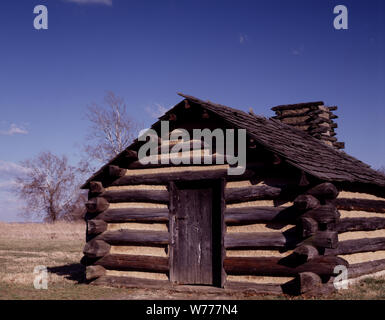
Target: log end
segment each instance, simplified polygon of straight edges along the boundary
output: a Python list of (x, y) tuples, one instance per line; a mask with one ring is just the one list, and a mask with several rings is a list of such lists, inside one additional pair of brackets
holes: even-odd
[(106, 274), (106, 270), (104, 267), (96, 265), (91, 265), (93, 266), (87, 266), (86, 269), (86, 280), (90, 281), (105, 275)]
[(332, 183), (326, 182), (321, 184), (320, 184), (312, 188), (307, 191), (307, 194), (312, 195), (317, 198), (321, 200), (330, 199), (335, 199), (338, 195), (339, 191), (337, 189)]
[(109, 253), (111, 246), (107, 243), (105, 241), (99, 240), (92, 240), (88, 242), (87, 242), (83, 250), (84, 255), (89, 258), (97, 258), (102, 257)]
[(125, 175), (126, 171), (126, 169), (118, 167), (119, 166), (110, 165), (106, 167), (106, 172), (109, 177), (114, 179), (119, 178)]
[(299, 195), (294, 201), (294, 205), (297, 209), (302, 210), (306, 210), (313, 209), (317, 208), (320, 204), (319, 200), (313, 196), (311, 195)]
[(91, 193), (96, 194), (100, 194), (104, 192), (104, 188), (102, 183), (98, 181), (91, 181), (89, 184), (89, 189)]
[(107, 230), (107, 224), (105, 221), (101, 220), (88, 220), (87, 223), (87, 234), (91, 235), (98, 234), (99, 234)]
[(105, 198), (101, 197), (100, 197), (91, 198), (91, 199), (85, 203), (86, 208), (89, 213), (100, 213), (108, 209), (109, 205), (109, 203)]

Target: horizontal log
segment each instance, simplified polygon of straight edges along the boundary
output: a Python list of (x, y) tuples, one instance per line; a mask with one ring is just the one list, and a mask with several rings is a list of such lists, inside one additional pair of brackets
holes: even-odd
[(320, 203), (318, 199), (311, 195), (299, 195), (294, 201), (294, 205), (297, 209), (301, 210), (305, 210), (314, 209), (320, 206)]
[(126, 175), (118, 179), (112, 183), (113, 186), (130, 185), (148, 184), (153, 185), (166, 185), (170, 181), (186, 181), (208, 179), (218, 179), (227, 176), (227, 168), (221, 168), (223, 169), (209, 170), (190, 171), (188, 170), (179, 172), (175, 171), (176, 172), (157, 173), (138, 175)]
[(385, 216), (384, 218), (378, 217), (367, 217), (363, 218), (342, 218), (337, 226), (337, 231), (341, 233), (343, 232), (354, 231), (369, 231), (381, 229), (385, 229)]
[(226, 281), (224, 285), (224, 288), (229, 290), (238, 291), (252, 291), (253, 293), (266, 294), (273, 294), (278, 295), (283, 294), (282, 286), (279, 284), (269, 284), (245, 282), (230, 281)]
[[(230, 163), (234, 161), (233, 157), (229, 156), (227, 157), (214, 154), (207, 156), (186, 156), (177, 158), (180, 164), (174, 164), (170, 159), (169, 163), (161, 163), (161, 158), (167, 158), (167, 155), (157, 155), (159, 156), (143, 159), (141, 159), (142, 161), (135, 161), (127, 165), (127, 169), (143, 169), (156, 168), (171, 167), (175, 167), (173, 166), (179, 167), (195, 165), (207, 165), (207, 166), (211, 165), (218, 164), (218, 165), (227, 163), (227, 159), (231, 160)], [(148, 161), (155, 162), (152, 163), (143, 164), (143, 161)], [(211, 162), (209, 161), (211, 158)]]
[(108, 209), (109, 205), (109, 202), (104, 198), (100, 197), (96, 197), (88, 200), (85, 204), (86, 207), (88, 212), (91, 213), (100, 213)]
[(120, 229), (122, 230), (107, 231), (100, 235), (94, 239), (103, 240), (112, 245), (132, 245), (155, 246), (161, 246), (169, 244), (169, 233), (164, 231), (156, 231), (142, 230), (138, 231), (128, 230)]
[(108, 209), (94, 218), (103, 220), (107, 222), (115, 223), (122, 222), (146, 222), (150, 223), (157, 222), (168, 222), (169, 216), (169, 212), (168, 208), (118, 208), (114, 209)]
[(368, 274), (374, 273), (380, 271), (385, 270), (385, 259), (381, 259), (379, 260), (369, 261), (360, 263), (352, 264), (349, 266), (348, 271), (348, 278), (353, 278)]
[(334, 255), (349, 254), (365, 252), (372, 252), (381, 250), (385, 250), (385, 237), (380, 237), (376, 238), (367, 238), (348, 240), (343, 241), (339, 242), (337, 248), (333, 249), (325, 249), (324, 255)]
[(333, 256), (320, 256), (302, 264), (298, 264), (298, 261), (289, 256), (284, 258), (272, 257), (226, 257), (224, 260), (224, 267), (227, 274), (236, 275), (248, 275), (271, 276), (295, 276), (302, 272), (312, 272), (321, 275), (334, 275), (334, 267), (337, 265), (343, 265), (347, 266), (348, 264), (344, 259)]
[(311, 245), (318, 248), (336, 248), (338, 245), (338, 232), (334, 231), (318, 231), (316, 234), (308, 238), (302, 242), (301, 241), (301, 246), (302, 244), (306, 244)]
[(299, 214), (291, 207), (286, 208), (284, 207), (270, 207), (266, 206), (262, 207), (254, 206), (249, 207), (231, 208), (227, 208), (225, 211), (225, 220), (226, 224), (231, 225), (248, 224), (252, 223), (273, 222), (287, 222), (287, 223), (295, 221), (296, 217)]
[(100, 277), (105, 275), (106, 273), (106, 271), (104, 267), (100, 266), (87, 266), (86, 269), (86, 279), (88, 280), (92, 280)]
[(164, 204), (169, 202), (169, 194), (167, 190), (128, 190), (120, 190), (106, 191), (100, 195), (103, 197), (110, 203), (129, 202), (137, 202), (135, 201), (141, 202), (160, 203), (164, 203)]
[[(210, 147), (210, 145), (200, 140), (190, 140), (186, 141), (172, 140), (163, 140), (161, 144), (158, 148), (157, 150), (158, 154), (166, 154), (171, 153), (188, 152), (194, 150), (200, 150), (205, 149)], [(176, 152), (174, 148), (177, 144), (178, 146), (177, 150)]]
[(226, 203), (230, 204), (231, 203), (235, 203), (251, 201), (256, 200), (277, 199), (280, 195), (282, 190), (279, 188), (267, 186), (247, 186), (249, 187), (231, 188), (225, 190), (225, 195)]
[(125, 288), (136, 288), (157, 289), (171, 288), (171, 285), (169, 281), (163, 280), (147, 279), (130, 277), (120, 276), (103, 276), (90, 283), (96, 285), (108, 286), (112, 287)]
[(320, 184), (308, 190), (307, 191), (306, 193), (315, 197), (322, 200), (327, 199), (335, 199), (339, 193), (336, 187), (331, 183), (326, 182), (321, 184)]
[(87, 221), (87, 234), (99, 234), (107, 230), (107, 224), (106, 222), (102, 220), (97, 220), (93, 219)]
[(169, 269), (169, 265), (168, 258), (164, 257), (132, 255), (120, 254), (108, 254), (95, 262), (95, 264), (103, 267), (108, 270), (131, 271), (161, 272), (167, 272)]
[(280, 248), (286, 248), (295, 246), (296, 242), (296, 238), (294, 232), (287, 232), (283, 233), (279, 232), (260, 232), (246, 233), (229, 233), (225, 234), (225, 245), (226, 249), (243, 249), (247, 248), (250, 249), (252, 248), (257, 249)]
[(109, 253), (110, 249), (111, 246), (107, 243), (105, 241), (99, 240), (94, 239), (86, 243), (86, 244), (83, 250), (84, 255), (90, 258), (96, 258), (104, 256)]
[(332, 223), (337, 223), (339, 222), (340, 214), (337, 209), (333, 205), (329, 204), (328, 205), (324, 205), (317, 207), (319, 208), (312, 209), (303, 214), (303, 217), (308, 217), (313, 219), (319, 223), (327, 224)]
[(356, 211), (365, 211), (370, 212), (385, 213), (385, 201), (383, 200), (379, 200), (359, 199), (337, 198), (334, 202), (337, 208), (337, 209), (341, 210)]

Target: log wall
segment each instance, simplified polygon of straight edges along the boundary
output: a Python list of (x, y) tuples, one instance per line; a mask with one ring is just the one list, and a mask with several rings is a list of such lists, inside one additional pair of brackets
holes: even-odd
[(88, 266), (86, 271), (88, 280), (92, 280), (102, 277), (117, 279), (116, 277), (124, 277), (128, 279), (169, 280), (169, 240), (170, 236), (168, 223), (169, 211), (168, 206), (169, 202), (168, 181), (214, 179), (226, 176), (228, 165), (212, 165), (210, 166), (193, 166), (129, 169), (115, 168), (107, 168), (108, 174), (113, 175), (105, 186), (103, 182), (90, 182), (89, 200), (87, 204), (87, 243), (84, 249), (85, 258), (83, 259)]
[[(225, 219), (227, 225), (225, 239), (226, 252), (225, 267), (227, 274), (227, 287), (251, 288), (269, 286), (279, 287), (282, 291), (293, 290), (304, 293), (315, 288), (326, 285), (321, 282), (332, 276), (336, 265), (341, 264), (347, 265), (346, 261), (335, 256), (324, 256), (322, 252), (327, 248), (335, 248), (338, 244), (338, 236), (335, 228), (339, 218), (339, 213), (331, 201), (337, 196), (338, 192), (332, 184), (323, 184), (300, 189), (287, 198), (287, 192), (288, 185), (280, 184), (280, 186), (266, 185), (251, 186), (246, 181), (245, 186), (251, 191), (247, 197), (237, 190), (237, 200), (231, 196), (226, 208)], [(257, 199), (248, 199), (257, 194), (254, 190), (258, 187), (264, 188), (265, 194)], [(229, 182), (227, 193), (233, 189), (242, 187)]]
[[(225, 216), (226, 228), (225, 240), (226, 254), (226, 258), (232, 258), (236, 259), (242, 257), (259, 258), (263, 257), (267, 259), (272, 258), (280, 258), (288, 256), (293, 250), (285, 249), (285, 241), (284, 232), (295, 229), (296, 225), (269, 221), (282, 210), (293, 205), (288, 201), (284, 205), (275, 207), (275, 200), (279, 198), (282, 189), (260, 182), (254, 186), (250, 180), (235, 182), (227, 182), (225, 193), (227, 196)], [(241, 275), (227, 274), (226, 280), (227, 282), (226, 287), (240, 286), (244, 288), (264, 287), (268, 285), (272, 288), (277, 288), (282, 284), (292, 281), (294, 277), (284, 277), (247, 274)], [(263, 191), (259, 197), (256, 191)]]
[(362, 192), (341, 191), (336, 200), (336, 206), (339, 210), (341, 214), (340, 222), (337, 228), (339, 235), (339, 246), (335, 249), (326, 251), (325, 254), (337, 255), (349, 262), (350, 266), (349, 268), (350, 278), (354, 278), (365, 274), (372, 273), (385, 269), (385, 199), (380, 197)]
[(87, 243), (84, 249), (87, 280), (99, 279), (95, 283), (119, 283), (122, 278), (125, 284), (151, 283), (164, 285), (169, 280), (169, 199), (168, 182), (172, 181), (228, 178), (224, 194), (226, 206), (224, 216), (226, 226), (224, 237), (225, 256), (224, 260), (225, 288), (238, 289), (251, 289), (262, 292), (282, 292), (293, 288), (302, 293), (320, 291), (334, 274), (334, 266), (343, 264), (350, 267), (355, 276), (373, 270), (385, 269), (385, 214), (384, 200), (373, 196), (340, 192), (330, 183), (293, 185), (292, 180), (283, 176), (273, 181), (249, 179), (250, 171), (239, 177), (227, 177), (227, 165), (214, 165), (152, 168), (130, 168), (126, 169), (116, 167), (108, 168), (109, 178), (104, 182), (94, 181), (90, 183), (89, 200), (87, 204)]

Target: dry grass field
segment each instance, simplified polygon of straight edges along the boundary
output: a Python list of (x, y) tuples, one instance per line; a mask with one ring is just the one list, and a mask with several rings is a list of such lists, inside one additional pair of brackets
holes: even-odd
[[(270, 296), (256, 295), (252, 293), (242, 294), (215, 294), (195, 295), (191, 293), (178, 293), (167, 290), (125, 289), (101, 287), (84, 284), (84, 267), (79, 263), (84, 245), (85, 225), (81, 223), (68, 223), (60, 222), (55, 224), (15, 223), (0, 223), (0, 299), (73, 299), (77, 300), (118, 299), (293, 299), (292, 297), (282, 296)], [(343, 290), (330, 296), (322, 297), (322, 299), (385, 299), (385, 277), (376, 279), (366, 279), (347, 290)], [(48, 290), (38, 290), (34, 288), (33, 283), (35, 276), (33, 272), (34, 268), (42, 264), (48, 268)]]

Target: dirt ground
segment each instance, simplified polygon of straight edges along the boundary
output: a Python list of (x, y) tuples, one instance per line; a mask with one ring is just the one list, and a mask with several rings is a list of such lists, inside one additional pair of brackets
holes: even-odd
[[(48, 299), (71, 300), (96, 300), (101, 299), (105, 300), (166, 299), (195, 299), (200, 300), (215, 299), (302, 299), (302, 297), (275, 296), (255, 294), (251, 292), (240, 294), (205, 294), (179, 293), (168, 290), (157, 290), (112, 288), (89, 285), (84, 282), (84, 267), (79, 263), (84, 245), (85, 225), (81, 223), (72, 224), (60, 222), (55, 224), (16, 224), (0, 223), (0, 299), (4, 300), (15, 299), (35, 299), (44, 300)], [(374, 279), (370, 278), (362, 281), (346, 290), (342, 290), (329, 296), (318, 297), (317, 299), (385, 299), (385, 278)], [(35, 277), (34, 270), (35, 266), (46, 266), (48, 273), (47, 289), (35, 289), (33, 284)]]

